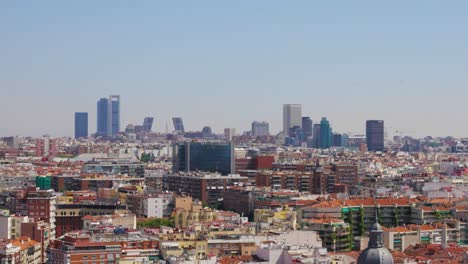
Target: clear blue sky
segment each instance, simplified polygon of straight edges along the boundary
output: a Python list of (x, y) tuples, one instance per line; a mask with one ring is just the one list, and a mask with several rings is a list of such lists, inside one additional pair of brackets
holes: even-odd
[(363, 133), (366, 119), (384, 119), (389, 130), (400, 130), (416, 136), (468, 136), (468, 1), (272, 1), (218, 1), (88, 1), (0, 1), (0, 135), (39, 135), (47, 133), (57, 136), (73, 135), (73, 115), (75, 111), (87, 111), (90, 115), (90, 133), (96, 130), (96, 100), (111, 94), (120, 94), (122, 98), (122, 129), (129, 123), (141, 123), (146, 115), (155, 116), (156, 130), (163, 131), (172, 116), (182, 116), (188, 130), (198, 130), (209, 124), (218, 133), (225, 127), (234, 127), (241, 131), (248, 129), (253, 120), (268, 121), (274, 133), (282, 128), (282, 103), (302, 103), (304, 113), (315, 121), (327, 115), (335, 131)]

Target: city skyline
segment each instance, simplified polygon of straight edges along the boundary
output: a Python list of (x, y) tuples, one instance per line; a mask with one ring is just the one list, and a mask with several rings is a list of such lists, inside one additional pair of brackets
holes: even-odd
[(415, 2), (397, 1), (378, 5), (369, 0), (359, 4), (343, 3), (336, 9), (336, 4), (299, 1), (294, 5), (273, 1), (266, 4), (246, 2), (242, 4), (212, 2), (182, 5), (174, 3), (142, 3), (131, 8), (110, 2), (93, 3), (91, 13), (89, 4), (76, 3), (71, 6), (52, 0), (49, 4), (9, 2), (0, 3), (0, 32), (5, 40), (1, 42), (0, 85), (4, 95), (0, 99), (1, 110), (14, 110), (14, 114), (0, 115), (0, 136), (19, 135), (23, 136), (49, 134), (56, 136), (73, 136), (73, 112), (89, 112), (89, 132), (95, 132), (95, 99), (107, 94), (122, 95), (121, 131), (128, 123), (139, 123), (144, 116), (155, 116), (155, 131), (163, 132), (173, 116), (182, 116), (187, 130), (198, 130), (209, 124), (217, 134), (229, 126), (245, 132), (253, 120), (264, 120), (270, 123), (271, 133), (282, 130), (281, 104), (291, 102), (302, 104), (303, 115), (319, 121), (324, 115), (332, 122), (335, 131), (365, 134), (365, 121), (373, 119), (385, 120), (388, 129), (412, 136), (468, 136), (468, 126), (465, 121), (468, 111), (464, 102), (468, 95), (468, 80), (465, 73), (468, 63), (467, 2), (457, 2), (448, 7), (433, 1)]

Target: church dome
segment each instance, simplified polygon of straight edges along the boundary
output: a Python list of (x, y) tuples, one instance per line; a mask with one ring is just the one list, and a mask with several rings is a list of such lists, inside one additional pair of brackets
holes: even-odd
[(388, 249), (384, 247), (383, 238), (383, 230), (379, 223), (375, 223), (370, 229), (369, 239), (369, 243), (367, 248), (359, 255), (358, 260), (358, 264), (393, 264), (394, 262), (393, 257)]

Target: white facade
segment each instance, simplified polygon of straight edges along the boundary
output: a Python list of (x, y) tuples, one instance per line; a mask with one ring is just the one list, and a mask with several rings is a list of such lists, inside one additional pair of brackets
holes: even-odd
[(143, 200), (143, 213), (146, 217), (151, 218), (160, 218), (164, 217), (164, 213), (165, 209), (169, 206), (170, 200), (166, 198), (158, 197), (149, 197)]

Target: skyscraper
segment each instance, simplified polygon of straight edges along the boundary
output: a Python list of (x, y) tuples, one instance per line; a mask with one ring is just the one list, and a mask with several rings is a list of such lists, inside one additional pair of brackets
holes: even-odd
[(366, 141), (368, 148), (369, 151), (383, 151), (384, 149), (384, 121), (382, 120), (367, 120), (366, 123)]
[(302, 116), (301, 105), (299, 104), (284, 104), (283, 107), (283, 132), (286, 137), (290, 136), (290, 129), (294, 127), (302, 127)]
[(173, 121), (174, 129), (176, 133), (181, 133), (183, 134), (185, 132), (182, 118), (180, 117), (173, 117), (172, 119)]
[(233, 137), (235, 134), (235, 128), (225, 128), (224, 130), (224, 134), (225, 138), (227, 141), (231, 141)]
[(320, 141), (321, 129), (320, 124), (314, 124), (313, 127), (313, 147), (316, 148), (320, 148), (321, 146), (321, 139)]
[(113, 136), (117, 135), (120, 131), (120, 96), (118, 95), (112, 95), (109, 97), (108, 104), (108, 120), (107, 135), (109, 136)]
[(75, 115), (75, 138), (84, 138), (88, 137), (88, 113), (86, 112), (76, 112)]
[(254, 121), (251, 125), (251, 131), (253, 136), (268, 136), (269, 134), (269, 123), (267, 122), (263, 122)]
[(320, 123), (320, 147), (323, 149), (330, 148), (332, 144), (332, 130), (330, 126), (329, 122), (326, 117), (323, 117)]
[(106, 98), (101, 98), (97, 103), (97, 136), (107, 136), (108, 132), (107, 127), (108, 129), (108, 99)]
[(309, 138), (312, 137), (313, 133), (313, 122), (310, 117), (302, 117), (302, 131), (304, 138), (304, 140)]
[(147, 132), (151, 132), (154, 119), (153, 117), (146, 117), (144, 118), (143, 127), (143, 131)]

